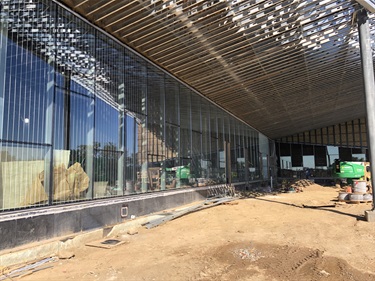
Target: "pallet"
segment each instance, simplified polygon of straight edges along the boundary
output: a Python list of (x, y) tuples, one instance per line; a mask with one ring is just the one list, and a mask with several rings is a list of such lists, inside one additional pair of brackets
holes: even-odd
[(357, 204), (364, 203), (372, 203), (372, 200), (365, 200), (353, 201), (349, 200), (349, 203)]
[(372, 200), (337, 200), (340, 202), (351, 203), (355, 204), (364, 203), (372, 203)]

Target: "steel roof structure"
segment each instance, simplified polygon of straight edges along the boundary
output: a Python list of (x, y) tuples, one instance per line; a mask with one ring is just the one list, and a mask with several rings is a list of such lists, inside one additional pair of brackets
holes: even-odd
[[(360, 7), (356, 2), (347, 0), (212, 0), (208, 1), (184, 0), (61, 0), (59, 1), (98, 27), (112, 35), (186, 83), (206, 97), (271, 138), (277, 138), (360, 118), (365, 117), (365, 103), (356, 18), (356, 10)], [(375, 33), (374, 18), (370, 15), (371, 37)]]

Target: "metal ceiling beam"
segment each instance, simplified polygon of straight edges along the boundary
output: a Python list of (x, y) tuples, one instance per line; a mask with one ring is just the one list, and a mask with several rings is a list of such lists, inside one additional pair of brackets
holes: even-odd
[[(148, 0), (110, 1), (86, 0), (79, 5), (71, 0), (60, 0), (82, 16), (127, 44), (207, 97), (262, 132), (272, 138), (293, 134), (302, 128), (306, 130), (330, 123), (339, 123), (348, 118), (354, 119), (364, 117), (364, 112), (353, 112), (352, 105), (364, 107), (363, 88), (360, 79), (361, 73), (358, 36), (353, 25), (352, 15), (356, 8), (356, 3), (344, 0), (309, 0), (305, 1), (287, 0), (255, 1), (250, 0), (216, 1)], [(374, 18), (370, 15), (369, 23), (371, 36), (375, 35)]]

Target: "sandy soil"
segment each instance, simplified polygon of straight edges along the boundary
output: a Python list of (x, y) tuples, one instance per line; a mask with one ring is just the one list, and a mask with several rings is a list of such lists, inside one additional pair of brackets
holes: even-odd
[(371, 209), (371, 204), (350, 204), (337, 202), (338, 189), (311, 184), (303, 193), (288, 193), (241, 199), (225, 205), (221, 205), (192, 213), (152, 229), (139, 228), (136, 235), (121, 235), (118, 239), (126, 239), (127, 243), (108, 249), (83, 246), (75, 251), (75, 258), (53, 262), (54, 267), (36, 272), (21, 279), (26, 280), (188, 280), (194, 281), (217, 280), (248, 280), (253, 281), (286, 280), (290, 281), (313, 280), (341, 281), (354, 280), (362, 281), (375, 280), (375, 223), (364, 222), (364, 211)]

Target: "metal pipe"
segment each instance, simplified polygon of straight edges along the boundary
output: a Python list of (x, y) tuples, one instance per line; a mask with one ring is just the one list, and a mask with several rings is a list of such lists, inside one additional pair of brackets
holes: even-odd
[[(365, 9), (360, 9), (357, 13), (358, 32), (359, 32), (361, 60), (362, 64), (363, 75), (365, 95), (366, 110), (367, 130), (369, 157), (371, 165), (371, 184), (373, 188), (375, 187), (374, 183), (375, 169), (375, 154), (373, 149), (375, 149), (375, 84), (374, 80), (373, 59), (371, 45), (371, 41), (368, 17), (367, 13)], [(373, 201), (372, 210), (375, 209), (374, 201), (375, 203), (375, 192), (372, 192), (373, 196)]]

